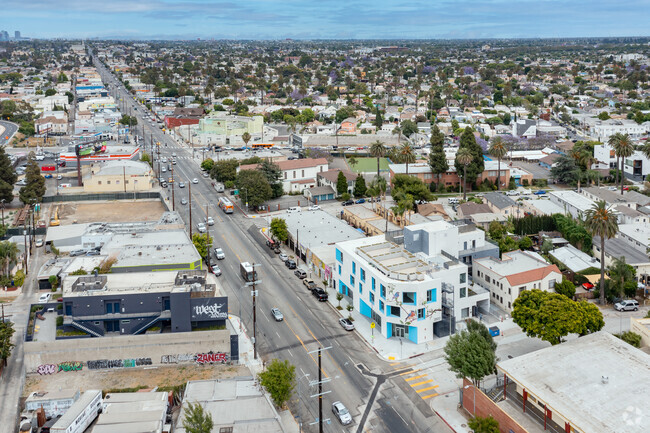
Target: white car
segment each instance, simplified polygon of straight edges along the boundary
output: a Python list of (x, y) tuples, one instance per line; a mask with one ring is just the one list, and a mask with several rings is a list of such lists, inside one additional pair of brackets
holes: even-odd
[(213, 265), (212, 268), (212, 273), (216, 276), (221, 276), (222, 274), (222, 272), (218, 265)]
[(339, 401), (332, 403), (332, 411), (342, 424), (345, 425), (352, 423), (352, 418), (349, 412), (345, 406)]
[(194, 184), (198, 184), (198, 178), (194, 178), (193, 180), (192, 178), (192, 183)]
[(49, 302), (51, 298), (51, 294), (50, 293), (47, 293), (40, 295), (38, 303), (39, 302), (40, 302), (44, 303)]
[(198, 223), (197, 225), (197, 229), (199, 232), (200, 233), (206, 233), (207, 229), (205, 224), (203, 223)]
[(508, 196), (518, 196), (519, 194), (519, 192), (515, 190), (509, 190), (504, 193)]
[(272, 316), (273, 316), (276, 321), (283, 321), (283, 315), (279, 309), (277, 308), (272, 308), (271, 311)]
[(44, 243), (42, 238), (38, 238), (40, 239), (36, 239), (35, 244), (36, 247), (42, 247)]
[(280, 261), (281, 259), (284, 263), (287, 259), (288, 261), (288, 255), (285, 253), (280, 253), (279, 255)]
[(207, 225), (211, 226), (214, 225), (214, 221), (213, 217), (208, 217), (206, 220)]
[(349, 319), (345, 318), (341, 318), (340, 317), (339, 322), (343, 328), (347, 331), (351, 331), (355, 329), (354, 325)]
[(314, 211), (319, 210), (322, 208), (318, 205), (312, 205), (308, 207), (308, 211)]
[(221, 260), (225, 259), (225, 255), (222, 249), (220, 248), (215, 248), (214, 250), (216, 258), (219, 260)]

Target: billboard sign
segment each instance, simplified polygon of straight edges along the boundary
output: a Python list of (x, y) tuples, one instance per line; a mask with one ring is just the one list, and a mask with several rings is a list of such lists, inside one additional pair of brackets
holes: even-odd
[(191, 321), (205, 321), (224, 320), (228, 318), (228, 297), (215, 297), (213, 298), (195, 298), (191, 299)]

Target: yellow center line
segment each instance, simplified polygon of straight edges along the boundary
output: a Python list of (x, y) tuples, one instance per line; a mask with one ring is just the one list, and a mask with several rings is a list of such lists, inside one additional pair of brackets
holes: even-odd
[[(314, 357), (312, 353), (308, 353), (310, 352), (305, 345), (303, 341), (293, 329), (289, 324), (286, 318), (285, 317), (284, 323), (291, 331), (298, 340), (304, 349), (310, 357), (314, 363), (318, 366), (318, 362)], [(329, 377), (326, 373), (322, 367), (321, 371), (326, 378)]]
[(427, 380), (416, 383), (409, 385), (412, 387), (416, 387), (420, 385), (430, 383), (434, 381), (432, 379), (428, 379), (430, 380)]
[[(291, 310), (298, 318), (303, 324), (305, 328), (309, 333), (315, 341), (317, 341), (320, 346), (322, 347), (323, 345), (318, 338), (314, 335), (310, 329), (302, 319), (290, 305), (287, 306), (291, 309)], [(342, 370), (338, 364), (326, 351), (326, 356), (336, 365), (338, 370), (340, 371), (342, 375), (346, 375), (344, 371)]]
[(420, 375), (412, 377), (405, 379), (405, 381), (409, 381), (417, 379), (428, 376), (425, 374), (422, 375)]
[(393, 366), (401, 364), (401, 362), (396, 362), (389, 364), (389, 366)]
[(420, 393), (426, 391), (437, 388), (438, 386), (439, 385), (434, 385), (436, 386), (433, 386), (417, 390), (416, 389), (416, 393)]
[(414, 369), (416, 370), (412, 370), (402, 373), (400, 373), (399, 376), (402, 376), (411, 374), (421, 371), (420, 369)]

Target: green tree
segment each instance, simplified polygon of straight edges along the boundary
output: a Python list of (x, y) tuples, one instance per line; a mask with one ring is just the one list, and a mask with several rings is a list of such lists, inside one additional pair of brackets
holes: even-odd
[(354, 118), (355, 116), (355, 111), (354, 107), (350, 106), (346, 106), (337, 110), (335, 116), (335, 120), (338, 124), (342, 123), (345, 119), (350, 118)]
[(378, 140), (371, 144), (369, 152), (371, 156), (375, 157), (377, 160), (377, 176), (380, 176), (380, 159), (384, 157), (387, 153), (387, 149), (384, 143)]
[(428, 162), (432, 172), (436, 178), (436, 186), (439, 186), (441, 175), (448, 171), (449, 167), (444, 149), (444, 135), (440, 130), (437, 125), (434, 125), (432, 129), (432, 134), (430, 140), (431, 151), (430, 152)]
[(456, 167), (461, 166), (463, 170), (463, 200), (467, 200), (467, 171), (468, 167), (474, 159), (474, 156), (468, 147), (463, 148), (459, 148), (456, 157)]
[(353, 168), (356, 164), (357, 166), (358, 161), (356, 157), (354, 156), (350, 156), (348, 159), (348, 163), (351, 168)]
[(27, 167), (25, 173), (25, 177), (27, 184), (20, 189), (19, 194), (19, 198), (23, 204), (39, 203), (41, 202), (46, 190), (45, 183), (45, 178), (41, 175), (41, 171), (39, 166), (35, 159), (35, 155), (34, 152), (30, 152), (27, 163)]
[(407, 137), (409, 137), (418, 131), (417, 125), (416, 123), (412, 121), (407, 119), (408, 120), (404, 120), (401, 124), (401, 130), (403, 135)]
[(288, 401), (295, 386), (295, 366), (291, 365), (287, 360), (281, 361), (277, 359), (273, 359), (267, 366), (266, 370), (262, 372), (258, 375), (261, 384), (269, 393), (276, 406), (283, 407), (284, 403)]
[(467, 181), (471, 184), (475, 182), (478, 177), (484, 170), (484, 161), (481, 147), (477, 144), (472, 128), (466, 127), (460, 138), (460, 144), (458, 150), (459, 154), (462, 149), (467, 149), (473, 157), (466, 167), (456, 157), (455, 164), (457, 174), (466, 169), (466, 174), (462, 180)]
[(381, 112), (379, 108), (379, 106), (376, 107), (375, 115), (375, 119), (373, 123), (373, 124), (376, 128), (376, 129), (378, 132), (381, 128), (383, 124), (383, 120)]
[(612, 208), (608, 207), (605, 201), (598, 201), (592, 208), (588, 209), (585, 215), (585, 228), (590, 232), (592, 236), (600, 238), (600, 249), (601, 253), (600, 264), (601, 269), (600, 284), (600, 301), (601, 305), (605, 305), (605, 289), (604, 285), (605, 281), (604, 275), (605, 267), (604, 261), (605, 257), (605, 239), (609, 239), (614, 237), (618, 231), (618, 226), (617, 217)]
[(211, 414), (205, 411), (203, 407), (199, 402), (195, 403), (189, 402), (187, 409), (184, 413), (184, 416), (182, 424), (186, 432), (191, 433), (212, 433), (214, 423)]
[(354, 192), (354, 196), (358, 198), (363, 197), (366, 195), (367, 188), (364, 177), (363, 177), (360, 172), (357, 176), (355, 183)]
[(555, 284), (555, 292), (561, 294), (571, 299), (572, 299), (575, 294), (576, 288), (574, 283), (567, 279), (563, 277), (562, 281)]
[(244, 142), (246, 147), (247, 147), (248, 143), (251, 139), (252, 138), (250, 134), (248, 132), (244, 132), (241, 137)]
[(605, 111), (602, 112), (598, 114), (600, 115), (596, 116), (602, 121), (604, 121), (610, 119), (609, 113)]
[(476, 387), (484, 377), (493, 373), (495, 369), (497, 359), (493, 345), (488, 341), (479, 332), (466, 330), (463, 330), (451, 336), (444, 348), (445, 358), (451, 371), (456, 373), (457, 377), (470, 379)]
[(0, 149), (0, 200), (4, 200), (6, 203), (10, 203), (13, 199), (13, 186), (17, 179), (16, 173), (7, 154), (3, 145)]
[(633, 295), (637, 287), (635, 271), (633, 267), (626, 263), (625, 255), (619, 258), (615, 258), (609, 268), (610, 284), (609, 286), (611, 294), (616, 297), (622, 297), (631, 287), (632, 295)]
[(627, 134), (623, 134), (615, 143), (615, 147), (614, 147), (617, 158), (620, 158), (621, 187), (619, 188), (622, 196), (624, 192), (624, 169), (625, 159), (630, 156), (634, 153), (634, 147), (631, 140), (630, 136)]
[(211, 172), (212, 169), (215, 163), (215, 161), (210, 158), (208, 158), (203, 161), (202, 162), (200, 166), (202, 170), (209, 172)]
[(559, 183), (570, 185), (576, 184), (580, 178), (581, 174), (575, 160), (569, 156), (563, 155), (556, 159), (555, 165), (550, 170), (551, 177)]
[(7, 366), (7, 360), (10, 356), (13, 348), (15, 346), (12, 342), (12, 338), (15, 331), (13, 326), (13, 322), (8, 321), (6, 322), (0, 322), (0, 360), (1, 358), (5, 367)]
[(498, 421), (491, 416), (486, 417), (484, 418), (475, 416), (468, 422), (468, 426), (472, 429), (474, 433), (500, 433), (499, 425)]
[(282, 172), (278, 165), (274, 163), (267, 159), (265, 159), (260, 163), (259, 170), (262, 174), (263, 173), (272, 189), (272, 198), (281, 197), (284, 193), (282, 181)]
[(533, 247), (533, 243), (530, 237), (526, 236), (525, 236), (520, 239), (518, 245), (521, 250), (529, 250)]
[(8, 277), (10, 276), (10, 264), (16, 261), (18, 256), (20, 252), (16, 243), (8, 241), (0, 241), (0, 260), (2, 260), (3, 266), (4, 275)]
[(489, 148), (489, 152), (493, 157), (497, 158), (498, 163), (497, 180), (497, 189), (500, 190), (501, 184), (501, 172), (500, 168), (501, 164), (501, 159), (505, 156), (507, 152), (507, 148), (503, 140), (500, 136), (495, 136), (492, 140)]
[(44, 95), (47, 97), (56, 95), (56, 90), (52, 88), (50, 88), (45, 91)]
[(234, 159), (227, 159), (214, 162), (212, 170), (211, 168), (210, 176), (220, 182), (234, 181), (237, 176), (237, 168), (239, 165), (238, 161)]
[(642, 336), (632, 331), (627, 331), (620, 334), (613, 334), (617, 337), (629, 344), (637, 348), (640, 348), (641, 344)]
[(434, 198), (428, 187), (417, 177), (398, 174), (393, 177), (392, 182), (392, 194), (394, 199), (397, 200), (403, 199), (407, 195), (411, 195), (414, 200), (422, 200), (429, 201)]
[(408, 172), (409, 164), (416, 162), (416, 157), (415, 152), (413, 148), (410, 143), (403, 143), (398, 147), (393, 149), (393, 154), (392, 159), (396, 162), (405, 164), (405, 173), (408, 177)]
[(345, 193), (347, 193), (348, 189), (348, 185), (346, 177), (342, 171), (339, 171), (337, 178), (337, 183), (336, 185), (337, 193), (339, 196)]
[(240, 170), (236, 178), (235, 183), (239, 190), (240, 197), (245, 200), (249, 207), (256, 208), (272, 198), (273, 192), (265, 176), (262, 172), (255, 170)]
[(212, 244), (213, 239), (206, 233), (193, 233), (192, 237), (192, 241), (197, 251), (203, 259), (206, 259), (209, 253), (210, 247)]
[(583, 335), (600, 330), (604, 325), (604, 321), (600, 312), (597, 307), (584, 301), (576, 302), (561, 294), (548, 292), (537, 289), (523, 291), (515, 301), (513, 305), (512, 317), (514, 322), (530, 337), (536, 337), (555, 345), (561, 343), (564, 337), (572, 333)]
[(274, 238), (281, 242), (285, 242), (288, 238), (288, 230), (286, 222), (283, 218), (276, 217), (272, 219), (270, 226), (270, 231), (273, 237)]

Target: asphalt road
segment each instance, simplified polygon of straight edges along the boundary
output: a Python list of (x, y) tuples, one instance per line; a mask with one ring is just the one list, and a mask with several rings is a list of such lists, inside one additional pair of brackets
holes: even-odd
[[(219, 279), (229, 299), (230, 313), (241, 317), (245, 327), (252, 333), (253, 321), (251, 288), (247, 287), (239, 272), (239, 263), (245, 261), (261, 265), (256, 268), (261, 283), (257, 288), (257, 345), (259, 354), (266, 363), (274, 358), (287, 360), (296, 367), (297, 386), (289, 405), (305, 431), (318, 431), (318, 399), (317, 395), (318, 363), (318, 347), (329, 348), (322, 352), (323, 402), (324, 432), (364, 431), (383, 432), (408, 431), (451, 432), (436, 415), (425, 411), (414, 417), (412, 404), (393, 405), (389, 411), (376, 400), (401, 396), (400, 401), (417, 400), (418, 396), (408, 396), (398, 388), (384, 385), (385, 379), (376, 375), (399, 373), (400, 366), (391, 366), (377, 357), (355, 332), (347, 332), (338, 323), (338, 316), (329, 303), (319, 303), (304, 286), (265, 244), (254, 219), (247, 218), (237, 207), (232, 215), (225, 214), (217, 207), (218, 195), (211, 185), (211, 179), (202, 178), (198, 160), (192, 159), (191, 150), (180, 147), (174, 139), (142, 116), (147, 109), (135, 102), (101, 64), (95, 62), (105, 81), (111, 84), (111, 93), (125, 104), (124, 111), (129, 110), (138, 117), (138, 136), (144, 123), (144, 143), (160, 142), (160, 156), (170, 159), (173, 152), (177, 154), (174, 176), (176, 183), (185, 182), (186, 188), (174, 188), (175, 207), (189, 226), (189, 205), (180, 205), (182, 197), (189, 200), (191, 179), (198, 178), (198, 183), (191, 185), (192, 230), (196, 232), (196, 224), (203, 221), (207, 214), (215, 219), (215, 225), (208, 228), (214, 240), (214, 247), (222, 247), (226, 258), (217, 262), (223, 273)], [(354, 419), (353, 424), (345, 427), (332, 417), (331, 402), (341, 400), (350, 411)], [(285, 320), (277, 323), (269, 314), (272, 307), (280, 308)], [(420, 421), (406, 429), (396, 429), (405, 419)], [(172, 184), (165, 190), (170, 201)], [(390, 390), (390, 395), (383, 395), (384, 387)], [(163, 177), (170, 177), (172, 173), (166, 172)]]
[(0, 120), (0, 126), (5, 129), (0, 136), (0, 145), (4, 146), (8, 144), (13, 137), (13, 135), (18, 131), (18, 125), (14, 123), (2, 120)]

